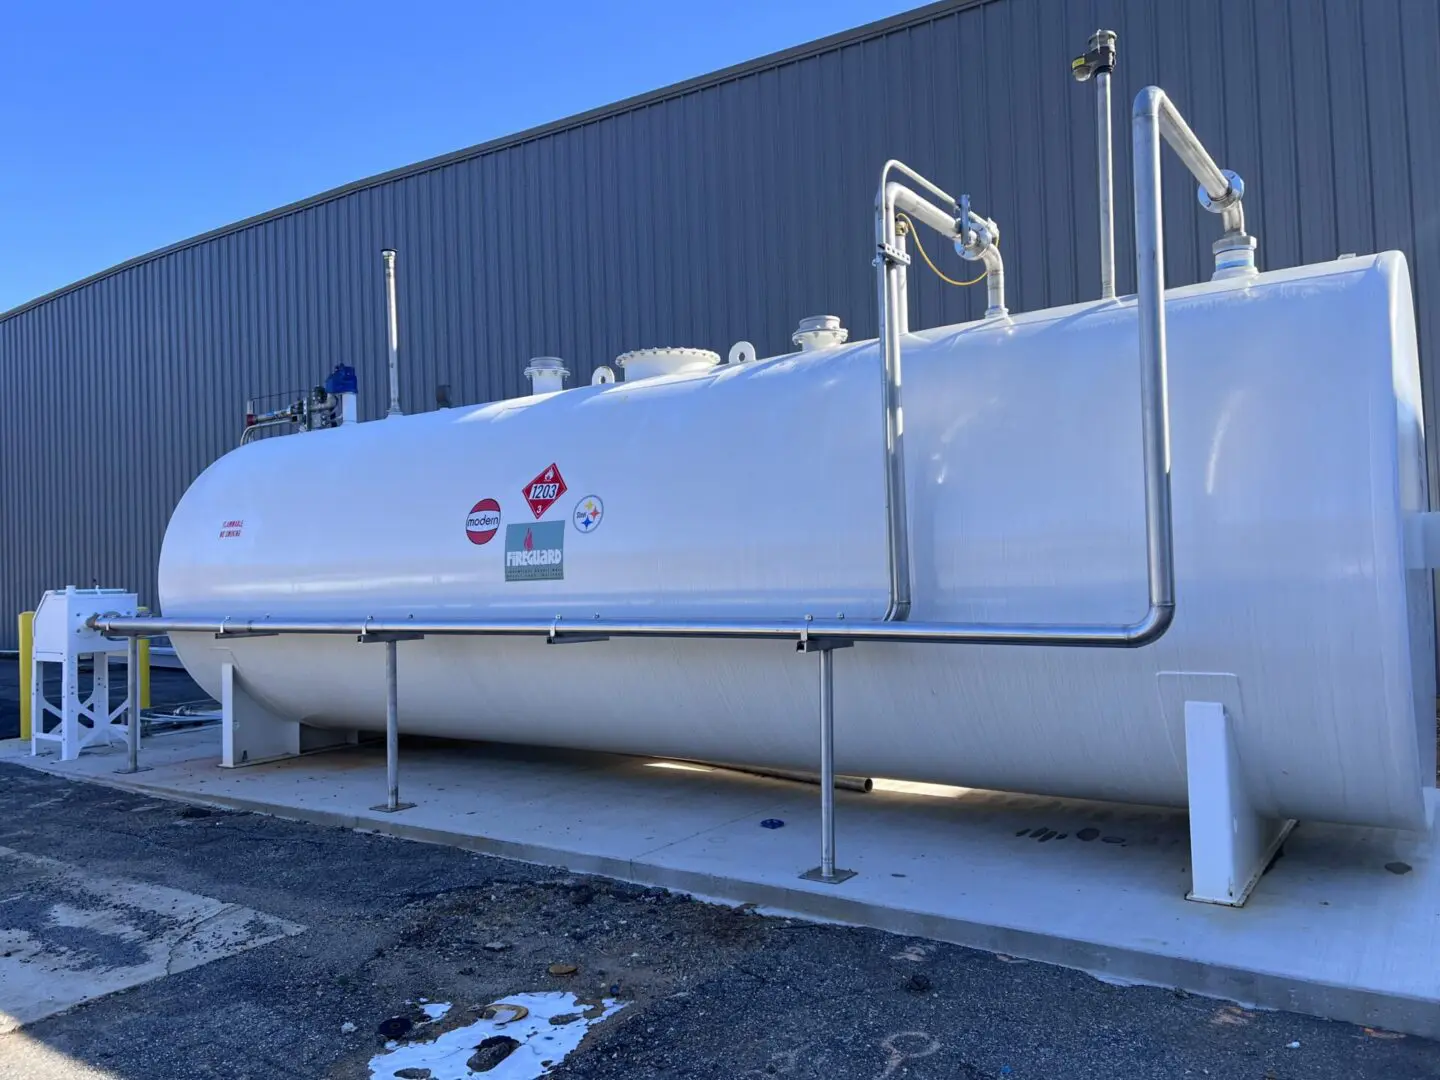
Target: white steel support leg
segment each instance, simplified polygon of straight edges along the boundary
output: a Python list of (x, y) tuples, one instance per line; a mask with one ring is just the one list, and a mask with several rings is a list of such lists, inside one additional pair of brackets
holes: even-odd
[(31, 684), (31, 708), (32, 756), (38, 756), (39, 746), (46, 729), (46, 724), (49, 714), (46, 709), (47, 700), (44, 694), (44, 682), (45, 662), (38, 659), (32, 659)]
[(289, 756), (297, 756), (300, 752), (300, 723), (278, 717), (249, 694), (242, 681), (234, 663), (227, 661), (222, 664), (222, 767), (233, 768)]
[(1230, 906), (1241, 906), (1296, 822), (1264, 818), (1254, 809), (1246, 789), (1231, 722), (1224, 706), (1216, 702), (1185, 702), (1185, 722), (1191, 845), (1192, 887), (1187, 899)]
[(91, 655), (92, 671), (92, 691), (86, 703), (93, 726), (85, 743), (92, 744), (104, 739), (107, 743), (109, 739), (110, 701), (110, 667), (108, 654), (98, 654)]
[(80, 728), (79, 673), (78, 655), (70, 652), (62, 662), (61, 732), (61, 761), (70, 761), (78, 758), (81, 746)]
[(834, 655), (832, 649), (823, 647), (818, 650), (819, 660), (819, 700), (821, 767), (820, 774), (821, 809), (821, 864), (801, 876), (805, 879), (830, 884), (837, 884), (855, 876), (855, 871), (837, 869), (834, 818), (835, 785), (834, 762)]
[(117, 730), (121, 716), (125, 715), (128, 708), (128, 701), (112, 708), (111, 703), (112, 671), (109, 651), (88, 654), (92, 667), (92, 685), (90, 693), (80, 707), (82, 717), (89, 717), (90, 727), (80, 729), (80, 744), (81, 750), (100, 744), (108, 746), (125, 735)]
[(320, 729), (278, 716), (249, 693), (233, 661), (227, 661), (221, 664), (222, 682), (222, 767), (235, 768), (302, 754), (352, 745), (358, 741), (356, 731), (348, 729)]

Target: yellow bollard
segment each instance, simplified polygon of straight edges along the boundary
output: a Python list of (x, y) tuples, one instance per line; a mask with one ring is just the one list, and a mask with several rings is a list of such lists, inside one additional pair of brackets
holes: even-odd
[(140, 706), (142, 710), (151, 708), (151, 680), (150, 651), (151, 643), (148, 638), (140, 638), (139, 643), (138, 656), (140, 668)]
[(30, 739), (32, 735), (33, 650), (33, 639), (34, 611), (20, 613), (18, 618), (20, 666), (19, 680), (20, 688), (20, 725), (19, 738)]
[[(140, 706), (142, 710), (151, 708), (151, 670), (150, 655), (151, 643), (149, 638), (139, 638), (140, 690)], [(136, 612), (142, 616), (149, 614), (149, 609), (145, 607), (139, 607)]]

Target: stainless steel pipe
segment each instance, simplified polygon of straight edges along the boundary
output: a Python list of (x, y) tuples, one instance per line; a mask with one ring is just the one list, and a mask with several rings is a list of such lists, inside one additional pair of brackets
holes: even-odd
[(976, 224), (982, 225), (990, 232), (992, 239), (981, 247), (977, 256), (966, 252), (965, 257), (978, 259), (986, 269), (987, 302), (986, 318), (998, 318), (1008, 315), (1008, 309), (1005, 302), (1005, 275), (1003, 259), (998, 247), (998, 228), (993, 221), (971, 214), (972, 221)]
[[(634, 619), (364, 619), (233, 619), (94, 616), (90, 624), (106, 636), (197, 633), (214, 635), (219, 640), (260, 635), (311, 634), (370, 636), (385, 634), (483, 636), (533, 636), (562, 641), (568, 633), (591, 639), (603, 637), (748, 639), (786, 641), (827, 640), (839, 641), (1118, 647), (1140, 647), (1151, 643), (1163, 634), (1171, 619), (1172, 600), (1153, 603), (1144, 618), (1129, 624), (1013, 624), (928, 622), (892, 622), (856, 619), (656, 620)], [(1170, 565), (1167, 557), (1150, 581), (1168, 576)]]
[(811, 651), (818, 652), (820, 736), (821, 771), (820, 776), (821, 800), (821, 858), (819, 866), (800, 875), (804, 879), (830, 885), (840, 884), (856, 875), (854, 871), (837, 869), (835, 833), (834, 712), (834, 648), (823, 645)]
[(892, 170), (911, 177), (953, 207), (954, 199), (900, 162), (891, 159), (882, 168), (875, 209), (876, 255), (880, 350), (882, 357), (882, 432), (885, 461), (885, 484), (888, 576), (890, 598), (884, 618), (887, 622), (904, 622), (908, 617), (911, 605), (907, 494), (903, 439), (902, 372), (900, 363), (901, 335), (908, 331), (908, 317), (900, 316), (901, 298), (908, 298), (905, 254), (897, 242), (892, 188), (900, 188), (888, 182)]
[[(902, 261), (897, 268), (898, 299), (897, 304), (897, 324), (900, 335), (909, 334), (909, 309), (908, 276), (907, 268)], [(908, 258), (907, 243), (907, 237), (897, 230), (895, 241), (895, 248), (903, 257)]]
[(411, 634), (386, 635), (377, 633), (373, 628), (358, 637), (361, 642), (383, 642), (385, 649), (386, 696), (386, 765), (387, 795), (386, 802), (373, 806), (373, 810), (391, 813), (415, 807), (413, 803), (399, 801), (398, 753), (398, 640), (412, 638)]
[[(882, 427), (884, 442), (886, 487), (887, 551), (890, 600), (884, 618), (886, 622), (906, 622), (912, 605), (906, 474), (904, 454), (903, 382), (901, 359), (901, 339), (909, 331), (907, 257), (904, 240), (897, 235), (895, 212), (902, 211), (951, 240), (958, 235), (956, 220), (961, 208), (952, 196), (900, 161), (892, 159), (883, 165), (876, 200), (876, 258), (880, 348), (882, 355)], [(1004, 280), (999, 251), (991, 248), (984, 257), (990, 276), (988, 283), (989, 313), (1003, 312)], [(903, 184), (889, 181), (892, 172), (905, 176), (943, 203), (939, 207)]]
[[(986, 244), (977, 251), (964, 253), (964, 257), (981, 262), (987, 272), (987, 317), (996, 317), (1006, 314), (1004, 264), (998, 245), (998, 227), (994, 222), (971, 213), (968, 222), (962, 223), (958, 217), (937, 206), (902, 184), (890, 182), (883, 195), (891, 217), (898, 212), (907, 213), (914, 221), (926, 224), (947, 239), (954, 240), (961, 238), (963, 224), (988, 231), (995, 242)], [(901, 311), (902, 322), (907, 322), (906, 313)], [(903, 245), (897, 242), (896, 246), (903, 252)], [(890, 232), (894, 234), (893, 223)], [(903, 277), (903, 264), (900, 269)]]
[(1114, 216), (1113, 159), (1111, 76), (1110, 71), (1102, 71), (1096, 75), (1098, 183), (1099, 199), (1099, 240), (1101, 272), (1101, 299), (1113, 299), (1116, 295)]
[(400, 404), (398, 364), (398, 311), (396, 269), (397, 252), (393, 249), (385, 249), (381, 251), (383, 261), (386, 296), (389, 397), (387, 417), (404, 414)]
[[(127, 698), (126, 713), (127, 767), (119, 772), (133, 774), (139, 771), (139, 751), (141, 714), (140, 636), (132, 636), (127, 643)], [(97, 657), (98, 662), (109, 662), (107, 657)], [(109, 710), (108, 696), (102, 707)]]
[[(1142, 436), (1148, 449), (1160, 454), (1159, 470), (1146, 469), (1145, 494), (1147, 509), (1155, 508), (1156, 512), (1147, 516), (1147, 536), (1154, 530), (1151, 546), (1173, 550), (1169, 476), (1170, 460), (1168, 422), (1156, 418), (1156, 411), (1168, 418), (1168, 378), (1164, 264), (1162, 185), (1161, 180), (1159, 106), (1162, 102), (1207, 161), (1209, 157), (1162, 92), (1151, 86), (1137, 96), (1133, 126), (1134, 187), (1137, 275), (1137, 307), (1141, 353), (1159, 358), (1155, 365), (1142, 365), (1142, 400), (1156, 407), (1142, 409)], [(1149, 588), (1152, 596), (1167, 596), (1173, 605), (1173, 567), (1158, 567), (1152, 558), (1150, 565)]]
[(387, 777), (387, 808), (392, 811), (399, 809), (398, 751), (398, 684), (397, 641), (391, 639), (385, 643), (387, 696), (386, 727)]
[[(664, 760), (700, 766), (715, 770), (814, 785), (819, 785), (822, 780), (819, 773), (805, 771), (695, 759), (677, 758), (668, 758)], [(870, 793), (873, 789), (873, 778), (838, 773), (834, 778), (834, 787), (838, 790), (846, 790), (862, 793)]]
[(296, 423), (294, 419), (287, 417), (286, 418), (265, 420), (259, 421), (246, 427), (242, 430), (238, 445), (246, 445), (254, 434), (262, 430), (273, 426), (290, 425)]
[(819, 691), (821, 772), (820, 776), (822, 841), (820, 870), (822, 879), (828, 882), (835, 879), (834, 780), (834, 686), (833, 674), (834, 656), (832, 649), (822, 649), (819, 653)]
[[(964, 623), (802, 618), (741, 620), (537, 619), (282, 619), (176, 618), (93, 616), (88, 624), (109, 636), (198, 633), (219, 635), (251, 633), (528, 635), (557, 640), (571, 633), (588, 637), (696, 637), (722, 639), (819, 640), (1087, 647), (1140, 647), (1158, 640), (1172, 623), (1175, 607), (1170, 482), (1168, 389), (1159, 144), (1166, 131), (1188, 135), (1187, 166), (1195, 160), (1224, 179), (1161, 90), (1151, 86), (1137, 97), (1134, 111), (1136, 258), (1148, 596), (1148, 608), (1137, 621), (1126, 624)], [(901, 602), (907, 615), (910, 597), (908, 529), (905, 516), (899, 334), (893, 305), (898, 298), (895, 276), (882, 251), (877, 260), (884, 381), (891, 560), (892, 614)], [(895, 161), (884, 169), (876, 216), (879, 243), (888, 245), (893, 237), (893, 214), (886, 194), (890, 170), (911, 173)], [(946, 194), (924, 180), (921, 184), (953, 204)]]
[[(1222, 225), (1225, 232), (1245, 232), (1245, 224), (1240, 191), (1233, 187), (1231, 181), (1216, 163), (1163, 90), (1154, 85), (1142, 90), (1135, 100), (1133, 115), (1135, 146), (1139, 150), (1142, 137), (1141, 128), (1154, 129), (1170, 145), (1216, 205), (1222, 208)], [(1137, 222), (1140, 210), (1137, 190)], [(1137, 187), (1139, 181), (1137, 164)], [(1137, 246), (1141, 241), (1137, 235)]]
[(887, 183), (885, 196), (890, 214), (901, 212), (907, 214), (916, 221), (927, 225), (948, 239), (955, 239), (959, 234), (956, 215), (938, 207), (912, 190), (896, 182)]

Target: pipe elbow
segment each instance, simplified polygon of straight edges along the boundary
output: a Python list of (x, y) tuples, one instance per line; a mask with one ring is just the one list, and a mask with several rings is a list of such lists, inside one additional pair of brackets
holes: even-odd
[(1169, 100), (1165, 92), (1158, 86), (1151, 85), (1142, 89), (1135, 98), (1132, 110), (1132, 119), (1137, 122), (1157, 120)]
[(887, 206), (889, 193), (887, 189), (891, 183), (889, 179), (891, 172), (904, 165), (896, 159), (889, 159), (884, 164), (880, 172), (875, 204), (877, 214), (884, 212)]
[(1124, 643), (1127, 648), (1138, 648), (1148, 646), (1161, 638), (1168, 630), (1173, 622), (1175, 607), (1173, 601), (1153, 603), (1143, 618), (1129, 629), (1125, 637)]

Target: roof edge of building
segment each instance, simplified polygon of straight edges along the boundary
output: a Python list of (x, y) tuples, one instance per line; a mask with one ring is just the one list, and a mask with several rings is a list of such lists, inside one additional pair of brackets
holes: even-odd
[(982, 5), (993, 0), (937, 0), (933, 3), (712, 72), (428, 159), (363, 178), (199, 234), (134, 257), (63, 286), (0, 313), (1, 323), (87, 286), (145, 263), (369, 189), (540, 139), (748, 76), (921, 24), (953, 12)]

